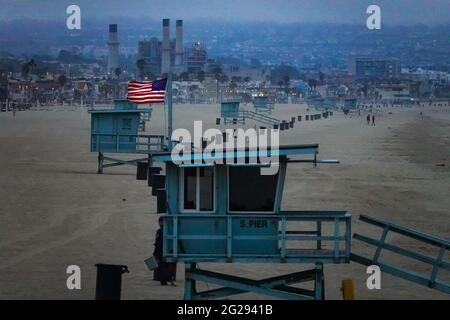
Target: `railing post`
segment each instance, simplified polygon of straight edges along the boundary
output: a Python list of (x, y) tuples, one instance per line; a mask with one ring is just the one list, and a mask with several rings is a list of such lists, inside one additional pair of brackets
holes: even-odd
[(226, 220), (227, 218), (227, 259), (230, 263), (232, 259), (232, 216), (228, 215), (227, 214)]
[(286, 258), (286, 216), (282, 216), (281, 219), (281, 260), (287, 259)]
[(174, 215), (173, 220), (173, 244), (172, 242), (173, 248), (173, 257), (176, 258), (178, 257), (178, 219), (176, 215)]
[(381, 253), (381, 250), (384, 244), (386, 238), (389, 231), (389, 226), (385, 226), (382, 234), (379, 241), (380, 241), (379, 245), (376, 250), (374, 254), (373, 261), (375, 265), (378, 261), (379, 257)]
[(339, 247), (340, 243), (339, 236), (340, 231), (339, 224), (339, 218), (335, 218), (334, 221), (335, 225), (334, 226), (334, 259), (337, 260), (338, 260), (339, 256)]
[(429, 283), (429, 287), (433, 287), (434, 286), (437, 275), (438, 270), (444, 256), (446, 248), (445, 246), (442, 246), (439, 251), (435, 261), (433, 265)]
[(345, 235), (346, 247), (345, 245), (346, 251), (346, 257), (350, 257), (351, 251), (351, 217), (350, 217), (345, 220), (346, 222), (346, 231)]
[[(318, 220), (317, 222), (316, 220), (317, 232), (317, 236), (320, 237), (322, 236), (322, 221)], [(317, 240), (317, 250), (321, 250), (322, 248), (322, 242), (321, 240)]]

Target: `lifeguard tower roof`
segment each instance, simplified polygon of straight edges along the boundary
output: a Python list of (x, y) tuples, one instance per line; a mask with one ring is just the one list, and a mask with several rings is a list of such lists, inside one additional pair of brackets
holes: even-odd
[[(193, 161), (202, 159), (205, 160), (219, 160), (233, 158), (240, 159), (254, 157), (258, 159), (262, 155), (261, 150), (255, 149), (241, 149), (240, 148), (227, 150), (225, 149), (221, 152), (204, 153), (200, 151), (195, 151), (189, 154), (181, 156), (175, 160), (182, 161)], [(270, 157), (277, 156), (281, 159), (291, 156), (302, 155), (314, 155), (318, 153), (319, 148), (319, 144), (306, 144), (304, 145), (285, 145), (273, 150), (268, 149), (266, 154), (263, 156)], [(163, 152), (161, 153), (154, 154), (152, 158), (154, 162), (169, 162), (174, 160), (171, 152)], [(193, 163), (192, 166), (201, 166), (203, 163)]]

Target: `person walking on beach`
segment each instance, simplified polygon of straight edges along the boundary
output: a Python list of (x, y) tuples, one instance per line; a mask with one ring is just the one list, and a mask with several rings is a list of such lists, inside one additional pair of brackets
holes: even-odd
[(154, 280), (159, 281), (161, 285), (167, 285), (168, 282), (170, 282), (172, 286), (175, 286), (174, 282), (176, 278), (176, 270), (177, 262), (167, 262), (163, 261), (163, 219), (161, 216), (158, 221), (160, 228), (157, 230), (154, 244), (155, 248), (153, 254), (158, 262), (158, 266), (154, 272)]
[(368, 114), (366, 118), (367, 120), (367, 125), (370, 125), (370, 114)]
[(375, 126), (375, 117), (376, 116), (372, 115), (372, 126)]

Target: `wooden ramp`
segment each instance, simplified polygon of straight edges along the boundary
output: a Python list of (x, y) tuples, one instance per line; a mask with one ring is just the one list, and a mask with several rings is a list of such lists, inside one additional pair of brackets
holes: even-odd
[[(353, 239), (360, 241), (375, 248), (374, 255), (368, 257), (352, 252), (349, 258), (353, 261), (366, 266), (373, 265), (377, 265), (381, 271), (403, 279), (441, 291), (450, 294), (450, 283), (438, 278), (440, 270), (450, 271), (450, 262), (445, 259), (445, 254), (449, 254), (450, 245), (449, 241), (415, 230), (365, 215), (361, 215), (360, 220), (382, 229), (379, 240), (356, 233), (353, 235)], [(432, 268), (429, 274), (420, 273), (411, 269), (397, 266), (382, 259), (381, 255), (383, 251), (388, 251), (397, 255), (420, 262)], [(389, 233), (400, 235), (418, 242), (437, 252), (435, 256), (419, 253), (396, 244), (389, 243), (387, 240)]]

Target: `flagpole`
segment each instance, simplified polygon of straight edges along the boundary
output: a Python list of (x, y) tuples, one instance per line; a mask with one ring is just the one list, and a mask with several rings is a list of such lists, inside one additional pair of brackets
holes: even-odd
[(168, 146), (170, 152), (172, 149), (172, 142), (171, 138), (173, 129), (173, 115), (172, 94), (172, 74), (171, 69), (168, 74), (167, 85), (167, 91), (166, 89), (167, 97), (168, 117)]

